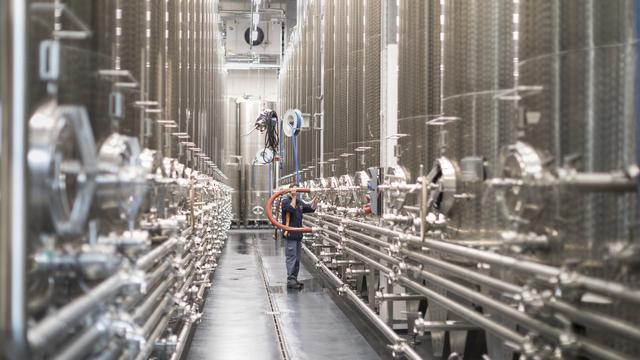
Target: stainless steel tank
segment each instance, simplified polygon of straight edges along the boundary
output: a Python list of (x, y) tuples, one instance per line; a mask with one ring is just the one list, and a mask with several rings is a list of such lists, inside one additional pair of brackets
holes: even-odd
[(240, 124), (238, 113), (239, 107), (235, 98), (228, 99), (227, 116), (224, 118), (226, 123), (222, 138), (221, 165), (221, 169), (227, 177), (225, 183), (231, 187), (232, 207), (233, 220), (237, 225), (242, 218), (241, 191), (243, 186), (240, 180), (243, 167)]
[[(478, 350), (497, 360), (532, 352), (523, 356), (616, 358), (640, 354), (636, 344), (638, 317), (631, 303), (636, 302), (637, 268), (635, 194), (629, 194), (636, 184), (633, 131), (636, 112), (634, 85), (637, 50), (633, 1), (483, 0), (447, 0), (439, 1), (399, 1), (399, 70), (398, 132), (407, 135), (399, 140), (400, 167), (387, 172), (383, 203), (389, 211), (363, 217), (362, 201), (353, 201), (366, 186), (352, 186), (361, 164), (351, 167), (340, 157), (364, 145), (380, 118), (368, 111), (376, 106), (376, 70), (375, 24), (369, 22), (369, 12), (376, 13), (377, 2), (324, 1), (324, 157), (335, 164), (325, 166), (322, 197), (330, 206), (314, 219), (315, 224), (338, 228), (338, 234), (327, 231), (315, 238), (317, 248), (336, 250), (331, 256), (336, 273), (343, 275), (354, 270), (347, 259), (381, 258), (369, 260), (369, 276), (387, 260), (399, 264), (390, 277), (414, 277), (418, 282), (409, 287), (425, 295), (419, 307), (436, 357), (479, 357)], [(285, 55), (287, 71), (281, 79), (291, 85), (282, 90), (285, 108), (308, 108), (308, 28), (314, 24), (303, 17), (300, 35)], [(393, 312), (394, 305), (371, 302), (367, 303), (397, 328), (404, 316)], [(410, 280), (391, 285), (383, 279), (386, 291), (398, 293)], [(565, 334), (581, 345), (565, 347)], [(371, 250), (384, 246), (393, 259)], [(383, 7), (395, 17), (393, 1)], [(423, 173), (429, 183), (414, 184)], [(289, 161), (284, 175), (294, 173)], [(376, 239), (357, 235), (364, 230)], [(287, 157), (291, 156), (290, 142), (287, 138)], [(416, 301), (406, 307), (418, 311)]]
[[(28, 105), (24, 112), (26, 137), (12, 143), (28, 142), (23, 157), (26, 161), (24, 198), (29, 204), (14, 204), (32, 215), (26, 234), (11, 237), (15, 242), (4, 248), (26, 266), (7, 268), (8, 262), (0, 263), (1, 272), (21, 281), (25, 288), (3, 286), (1, 304), (24, 310), (9, 327), (3, 320), (1, 333), (21, 333), (33, 358), (117, 358), (121, 356), (179, 358), (185, 348), (228, 229), (229, 189), (212, 177), (214, 151), (223, 132), (224, 92), (224, 52), (217, 22), (218, 0), (160, 0), (50, 1), (30, 0), (1, 2), (2, 19), (8, 18), (6, 8), (18, 15), (3, 24), (2, 44), (27, 51), (25, 94), (19, 94)], [(20, 69), (19, 62), (8, 63), (11, 54), (4, 54), (1, 64), (3, 76)], [(22, 344), (3, 343), (2, 357), (25, 358), (12, 351)], [(8, 31), (20, 28), (17, 34), (28, 35), (22, 44), (7, 40)], [(133, 337), (120, 337), (120, 323), (136, 332)], [(154, 343), (172, 341), (171, 349), (157, 350)], [(174, 152), (163, 145), (184, 143)], [(174, 295), (182, 299), (179, 306), (169, 299)], [(4, 191), (9, 174), (2, 174)], [(3, 225), (9, 215), (3, 210)]]
[(399, 164), (406, 169), (410, 178), (415, 179), (419, 176), (420, 165), (426, 165), (425, 159), (427, 143), (424, 133), (426, 129), (426, 122), (434, 111), (427, 100), (431, 91), (438, 91), (434, 83), (428, 83), (427, 70), (430, 61), (437, 60), (437, 56), (432, 59), (439, 51), (427, 53), (427, 49), (429, 30), (428, 26), (434, 19), (438, 19), (439, 15), (429, 13), (429, 2), (399, 1), (399, 16), (398, 47), (399, 54), (398, 63), (398, 134), (402, 134), (398, 142), (400, 147)]
[[(521, 5), (521, 20), (519, 50), (519, 82), (521, 86), (535, 86), (543, 89), (523, 98), (521, 104), (525, 113), (522, 123), (524, 134), (523, 140), (547, 157), (551, 169), (567, 166), (586, 172), (610, 171), (623, 168), (633, 162), (634, 134), (634, 98), (632, 93), (635, 72), (633, 50), (634, 22), (631, 16), (634, 3), (630, 1), (596, 1), (581, 2), (524, 1)], [(619, 241), (628, 238), (630, 224), (635, 222), (633, 212), (633, 198), (628, 195), (594, 194), (587, 195), (570, 192), (560, 194), (557, 202), (546, 207), (540, 226), (561, 227), (567, 238), (564, 254), (551, 261), (560, 261), (567, 256), (583, 256), (600, 258), (604, 247), (612, 241)]]
[[(513, 0), (489, 2), (445, 0), (442, 8), (424, 3), (420, 11), (428, 13), (432, 22), (416, 19), (426, 29), (400, 27), (407, 37), (418, 37), (414, 41), (429, 49), (428, 53), (440, 54), (423, 62), (418, 60), (423, 49), (404, 49), (401, 42), (401, 57), (410, 69), (416, 70), (413, 64), (417, 62), (418, 76), (412, 82), (416, 89), (408, 90), (408, 102), (416, 91), (424, 101), (415, 100), (407, 103), (407, 109), (418, 109), (399, 118), (399, 128), (410, 129), (410, 135), (406, 140), (409, 159), (400, 158), (401, 164), (406, 164), (415, 179), (418, 164), (423, 164), (429, 181), (438, 186), (439, 190), (432, 190), (432, 210), (447, 217), (446, 235), (451, 238), (469, 240), (496, 236), (499, 231), (497, 206), (491, 196), (485, 193), (484, 181), (498, 172), (501, 144), (512, 143), (516, 110), (515, 103), (502, 101), (500, 96), (514, 88)], [(430, 302), (427, 313), (432, 320), (454, 320), (457, 316)], [(488, 335), (490, 357), (509, 357), (502, 352), (508, 352), (493, 335)], [(435, 354), (442, 354), (444, 342), (444, 332), (436, 332), (431, 335)], [(455, 352), (464, 351), (458, 344), (472, 333), (460, 332), (449, 334), (458, 338)], [(439, 80), (432, 62), (441, 64), (442, 76)], [(441, 25), (441, 29), (432, 27), (434, 21)], [(455, 194), (465, 194), (467, 198), (462, 200)], [(435, 35), (443, 41), (434, 41)]]
[(474, 194), (474, 198), (463, 202), (448, 214), (451, 218), (449, 223), (453, 237), (462, 237), (495, 234), (497, 223), (497, 212), (495, 202), (482, 196), (482, 181), (498, 174), (501, 147), (514, 143), (515, 137), (516, 107), (514, 102), (503, 100), (504, 94), (511, 92), (515, 85), (514, 70), (513, 18), (514, 10), (513, 1), (504, 0), (487, 4), (477, 1), (464, 2), (456, 1), (447, 1), (444, 8), (443, 79), (442, 117), (429, 120), (442, 125), (430, 125), (440, 135), (438, 152), (460, 169), (457, 178), (460, 193)]
[(336, 117), (335, 112), (335, 100), (336, 96), (335, 87), (335, 36), (335, 3), (330, 1), (325, 1), (323, 4), (324, 18), (323, 16), (324, 26), (323, 42), (324, 56), (324, 62), (322, 72), (324, 77), (323, 90), (324, 99), (323, 100), (323, 135), (324, 158), (325, 164), (320, 164), (324, 169), (324, 174), (330, 174), (330, 169), (329, 160), (336, 157), (335, 148), (335, 121)]
[(380, 59), (382, 39), (381, 34), (381, 13), (383, 2), (379, 0), (370, 0), (364, 3), (363, 15), (364, 47), (363, 53), (362, 92), (362, 111), (359, 118), (358, 127), (358, 143), (361, 151), (357, 151), (356, 169), (362, 170), (379, 164), (380, 154), (380, 93), (381, 89), (380, 70)]
[(333, 82), (334, 86), (334, 114), (333, 118), (334, 132), (334, 157), (327, 160), (335, 163), (330, 166), (335, 169), (331, 175), (342, 175), (346, 173), (345, 159), (341, 156), (349, 152), (349, 133), (348, 129), (350, 120), (348, 110), (348, 92), (349, 84), (348, 77), (349, 55), (348, 38), (344, 35), (348, 33), (348, 13), (349, 9), (348, 2), (344, 1), (334, 3), (334, 73), (333, 71), (334, 78)]
[(265, 220), (264, 209), (264, 205), (268, 199), (270, 186), (269, 165), (262, 163), (256, 155), (265, 148), (264, 135), (256, 131), (250, 132), (254, 128), (255, 120), (267, 104), (259, 99), (247, 99), (241, 98), (236, 100), (237, 104), (237, 115), (239, 127), (240, 145), (242, 160), (240, 197), (242, 212), (242, 220), (245, 225)]
[[(634, 13), (635, 1), (524, 1), (520, 3), (519, 82), (520, 87), (533, 87), (537, 90), (523, 96), (520, 102), (524, 114), (520, 122), (523, 135), (521, 140), (540, 153), (545, 160), (544, 167), (545, 171), (556, 172), (563, 167), (580, 172), (606, 172), (622, 170), (636, 161), (633, 151), (637, 144), (634, 134), (637, 94), (633, 92), (637, 50)], [(621, 263), (607, 265), (606, 257), (618, 258), (620, 254), (612, 249), (630, 242), (638, 214), (635, 210), (636, 195), (627, 193), (595, 192), (583, 192), (569, 186), (557, 190), (541, 208), (537, 220), (529, 226), (540, 233), (546, 228), (554, 229), (562, 239), (553, 252), (543, 257), (543, 261), (556, 264), (567, 264), (572, 259), (581, 259), (579, 267), (590, 273), (606, 278), (635, 284), (636, 280), (619, 272)], [(638, 321), (637, 312), (618, 307), (589, 304), (593, 308), (598, 308), (615, 313), (631, 321)], [(595, 331), (590, 336), (601, 337), (618, 349), (637, 348), (637, 344), (621, 341), (604, 332)], [(528, 198), (528, 202), (541, 200)]]
[(347, 2), (347, 12), (348, 16), (347, 27), (347, 75), (346, 79), (347, 85), (347, 106), (345, 122), (347, 144), (344, 153), (340, 155), (346, 167), (344, 174), (352, 174), (357, 170), (355, 149), (363, 146), (363, 140), (364, 134), (360, 134), (361, 132), (360, 128), (364, 126), (363, 122), (364, 114), (363, 99), (364, 89), (363, 72), (364, 68), (363, 64), (364, 54), (364, 31), (363, 16), (364, 2), (358, 1)]

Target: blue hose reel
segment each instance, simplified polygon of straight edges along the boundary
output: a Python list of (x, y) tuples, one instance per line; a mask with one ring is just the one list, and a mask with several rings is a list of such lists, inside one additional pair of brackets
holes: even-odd
[(303, 124), (303, 120), (302, 113), (297, 109), (289, 109), (285, 114), (283, 118), (283, 131), (287, 137), (291, 137), (299, 135)]

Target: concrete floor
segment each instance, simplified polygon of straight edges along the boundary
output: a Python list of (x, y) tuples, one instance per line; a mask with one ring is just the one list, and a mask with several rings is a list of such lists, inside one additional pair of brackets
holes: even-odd
[(204, 307), (201, 323), (197, 327), (186, 359), (283, 359), (334, 359), (379, 359), (379, 357), (342, 311), (335, 304), (319, 279), (314, 278), (301, 263), (299, 280), (305, 284), (303, 291), (286, 289), (286, 274), (283, 246), (272, 239), (273, 232), (240, 232), (234, 231), (231, 235), (220, 261), (220, 265), (214, 276), (214, 282)]

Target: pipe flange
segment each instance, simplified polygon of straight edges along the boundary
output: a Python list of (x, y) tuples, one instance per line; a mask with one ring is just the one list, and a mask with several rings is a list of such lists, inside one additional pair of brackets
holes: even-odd
[(168, 176), (163, 165), (164, 158), (161, 152), (156, 150), (146, 148), (141, 151), (137, 160), (142, 168), (146, 171), (147, 174), (156, 175), (161, 178)]
[(264, 213), (265, 212), (263, 207), (259, 205), (257, 205), (252, 208), (252, 213), (257, 216), (262, 216)]
[(509, 179), (510, 186), (497, 189), (496, 193), (496, 197), (500, 210), (505, 217), (511, 221), (518, 223), (527, 223), (533, 218), (541, 212), (544, 202), (535, 186), (530, 186), (544, 181), (549, 175), (545, 169), (542, 157), (538, 151), (530, 145), (520, 141), (505, 148), (502, 153), (500, 174), (503, 179)]
[(360, 171), (356, 173), (354, 183), (355, 187), (353, 191), (353, 196), (356, 202), (356, 206), (362, 206), (370, 203), (369, 191), (368, 186), (370, 180), (370, 176), (364, 171)]
[(354, 192), (351, 191), (354, 185), (354, 180), (352, 176), (348, 175), (342, 175), (339, 179), (339, 189), (338, 194), (339, 192), (338, 201), (339, 205), (344, 206), (348, 206), (353, 202), (354, 198)]
[(98, 157), (101, 169), (102, 180), (98, 192), (100, 202), (99, 206), (104, 210), (115, 208), (128, 220), (137, 216), (147, 190), (147, 177), (150, 167), (148, 159), (143, 165), (141, 150), (137, 138), (114, 133), (106, 139), (100, 148)]
[(387, 345), (387, 347), (391, 350), (391, 354), (393, 358), (400, 358), (404, 353), (404, 343), (401, 341), (399, 341), (394, 344)]
[(384, 184), (390, 186), (390, 189), (384, 191), (385, 208), (391, 209), (393, 213), (400, 213), (405, 203), (406, 199), (407, 193), (399, 188), (408, 183), (409, 179), (408, 172), (403, 167), (397, 166), (387, 168), (385, 175), (385, 180)]
[(52, 101), (42, 105), (29, 120), (29, 130), (30, 146), (28, 156), (28, 162), (31, 174), (30, 178), (32, 193), (31, 202), (35, 209), (48, 209), (50, 213), (42, 215), (49, 218), (56, 232), (61, 235), (75, 235), (83, 232), (91, 204), (95, 188), (96, 160), (95, 143), (87, 111), (83, 106), (59, 106)]
[[(303, 187), (313, 190), (318, 188), (318, 184), (315, 180), (309, 180), (304, 182), (305, 185)], [(303, 193), (302, 195), (302, 199), (306, 202), (311, 202), (316, 195), (316, 193), (312, 191), (308, 192), (310, 193)]]
[(328, 187), (326, 188), (331, 189), (331, 190), (327, 192), (327, 198), (328, 202), (332, 204), (336, 203), (338, 196), (339, 181), (337, 177), (332, 177), (328, 179)]
[(346, 294), (350, 289), (349, 285), (345, 284), (344, 284), (340, 286), (336, 289), (338, 293), (338, 294), (342, 296)]
[(445, 157), (441, 157), (434, 162), (434, 165), (427, 176), (427, 182), (429, 185), (429, 201), (431, 209), (440, 214), (448, 215), (453, 209), (455, 205), (456, 196), (459, 186), (459, 170), (457, 164)]
[(317, 183), (318, 189), (321, 191), (318, 191), (318, 196), (320, 201), (326, 201), (328, 198), (328, 194), (330, 187), (330, 183), (328, 179), (326, 178), (322, 178), (318, 180), (318, 185)]

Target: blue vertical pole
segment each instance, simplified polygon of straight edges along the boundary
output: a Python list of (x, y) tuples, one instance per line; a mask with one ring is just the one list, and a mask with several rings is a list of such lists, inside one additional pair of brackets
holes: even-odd
[(278, 124), (279, 128), (279, 158), (280, 156), (279, 162), (280, 176), (282, 176), (283, 167), (284, 161), (284, 157), (282, 147), (283, 149), (283, 125), (284, 124), (280, 123)]
[(296, 140), (297, 135), (296, 137), (295, 130), (292, 137), (293, 149), (293, 154), (295, 165), (295, 171), (296, 179), (296, 183), (300, 184), (299, 168), (297, 155)]
[(269, 197), (271, 197), (272, 193), (272, 170), (271, 163), (269, 163), (268, 166), (268, 189)]

